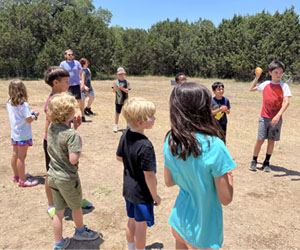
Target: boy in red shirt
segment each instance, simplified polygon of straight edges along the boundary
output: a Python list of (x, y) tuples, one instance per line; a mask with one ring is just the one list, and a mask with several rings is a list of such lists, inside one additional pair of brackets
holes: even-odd
[(262, 169), (266, 172), (270, 172), (271, 170), (269, 162), (271, 156), (274, 148), (275, 142), (280, 140), (280, 136), (282, 121), (282, 116), (285, 111), (289, 105), (291, 94), (288, 84), (282, 82), (281, 79), (284, 73), (284, 69), (285, 67), (283, 63), (279, 61), (272, 61), (269, 66), (269, 74), (271, 77), (271, 81), (266, 81), (261, 84), (257, 85), (258, 80), (262, 72), (257, 72), (255, 77), (250, 88), (250, 91), (262, 91), (263, 97), (263, 104), (261, 112), (261, 115), (259, 119), (258, 134), (257, 140), (254, 148), (253, 159), (250, 166), (249, 170), (256, 171), (257, 159), (262, 145), (265, 139), (268, 140), (266, 156), (265, 160), (264, 160)]

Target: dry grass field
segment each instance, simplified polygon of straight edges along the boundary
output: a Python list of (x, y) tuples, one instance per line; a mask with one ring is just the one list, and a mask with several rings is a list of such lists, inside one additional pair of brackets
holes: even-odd
[[(229, 116), (227, 142), (228, 149), (237, 164), (234, 174), (234, 201), (224, 209), (224, 240), (223, 249), (300, 249), (300, 140), (299, 136), (300, 116), (300, 86), (291, 84), (292, 97), (290, 106), (284, 115), (281, 141), (277, 143), (271, 161), (272, 172), (266, 174), (262, 171), (252, 172), (248, 170), (257, 134), (257, 125), (262, 99), (261, 93), (249, 93), (250, 83), (242, 83), (225, 80), (225, 96), (230, 99), (232, 108)], [(101, 233), (102, 239), (83, 244), (71, 239), (70, 249), (127, 249), (125, 234), (126, 218), (125, 204), (122, 195), (122, 179), (123, 165), (115, 160), (115, 154), (121, 132), (113, 133), (114, 109), (114, 96), (111, 89), (112, 81), (93, 81), (96, 98), (92, 109), (98, 114), (87, 119), (92, 121), (82, 124), (78, 130), (83, 140), (83, 149), (79, 169), (84, 197), (93, 203), (94, 209), (84, 211), (84, 222), (91, 228)], [(28, 149), (26, 164), (26, 171), (40, 179), (40, 185), (30, 188), (21, 188), (12, 182), (13, 173), (10, 164), (12, 148), (10, 144), (10, 127), (6, 107), (8, 87), (9, 81), (0, 81), (0, 114), (2, 118), (0, 134), (1, 155), (0, 160), (0, 223), (2, 228), (0, 236), (0, 249), (53, 249), (54, 240), (51, 220), (46, 213), (47, 205), (43, 182), (45, 173), (44, 153), (42, 145), (44, 133), (45, 116), (43, 108), (51, 89), (42, 81), (26, 81), (31, 109), (38, 109), (41, 114), (38, 120), (32, 124), (34, 146)], [(162, 200), (161, 206), (155, 208), (156, 224), (147, 230), (147, 249), (174, 249), (174, 241), (167, 221), (178, 192), (178, 187), (166, 188), (163, 179), (163, 145), (164, 137), (169, 128), (168, 100), (171, 89), (170, 78), (158, 77), (128, 77), (132, 87), (130, 96), (141, 96), (156, 103), (157, 110), (155, 127), (145, 133), (153, 143), (156, 151), (158, 172), (158, 190)], [(73, 222), (68, 212), (64, 222), (64, 236), (72, 237), (74, 230)], [(204, 84), (209, 88), (216, 79), (188, 79)], [(258, 162), (262, 162), (265, 155), (266, 145), (263, 145)], [(120, 127), (125, 128), (127, 123), (121, 118)]]

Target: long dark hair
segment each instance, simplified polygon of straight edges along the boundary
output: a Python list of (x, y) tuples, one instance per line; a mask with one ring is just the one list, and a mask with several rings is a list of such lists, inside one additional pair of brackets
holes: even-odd
[[(186, 157), (192, 154), (196, 158), (202, 154), (201, 144), (196, 138), (196, 133), (200, 133), (200, 134), (218, 137), (224, 141), (224, 135), (217, 124), (215, 119), (212, 115), (211, 110), (211, 104), (212, 98), (209, 90), (203, 85), (192, 82), (187, 82), (175, 87), (171, 93), (169, 102), (170, 114), (171, 128), (166, 137), (169, 135), (168, 144), (173, 155), (186, 161)], [(208, 137), (207, 139), (209, 143)]]

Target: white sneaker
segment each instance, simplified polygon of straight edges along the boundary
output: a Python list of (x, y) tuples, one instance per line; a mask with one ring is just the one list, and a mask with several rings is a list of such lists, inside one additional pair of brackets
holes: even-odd
[(113, 130), (113, 132), (117, 133), (118, 131), (118, 126), (119, 125), (115, 124)]

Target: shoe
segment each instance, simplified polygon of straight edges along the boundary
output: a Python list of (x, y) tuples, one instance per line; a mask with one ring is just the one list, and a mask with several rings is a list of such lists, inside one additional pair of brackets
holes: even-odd
[(269, 162), (265, 162), (264, 161), (263, 166), (262, 168), (264, 172), (271, 172), (271, 168), (269, 166)]
[(19, 187), (30, 187), (35, 186), (39, 184), (39, 181), (35, 179), (28, 179), (24, 182), (20, 180), (19, 180), (18, 184), (19, 182)]
[(100, 237), (99, 233), (87, 228), (84, 224), (84, 231), (81, 233), (78, 232), (78, 229), (75, 229), (75, 234), (74, 232), (73, 238), (76, 240), (94, 240)]
[(84, 116), (82, 116), (82, 122), (86, 122), (86, 120)]
[(90, 115), (88, 108), (86, 107), (84, 110), (84, 114), (88, 116)]
[(92, 207), (93, 206), (92, 203), (91, 203), (87, 200), (86, 199), (82, 199), (82, 208), (87, 209)]
[(55, 243), (55, 245), (54, 250), (60, 250), (65, 249), (69, 246), (70, 242), (70, 239), (67, 237), (62, 239), (65, 241), (63, 241), (63, 245), (59, 245)]
[(94, 115), (94, 112), (90, 109), (92, 108), (87, 108), (87, 111), (90, 115)]
[(117, 133), (118, 131), (118, 126), (119, 125), (115, 124), (113, 130), (113, 132)]
[(47, 213), (52, 220), (55, 214), (55, 207), (53, 206), (49, 206), (47, 210)]
[(258, 170), (257, 169), (257, 165), (256, 167), (257, 164), (257, 161), (253, 160), (252, 159), (251, 164), (249, 168), (249, 170), (254, 171)]
[(14, 176), (13, 178), (13, 182), (17, 182), (18, 184), (19, 180), (19, 176)]

